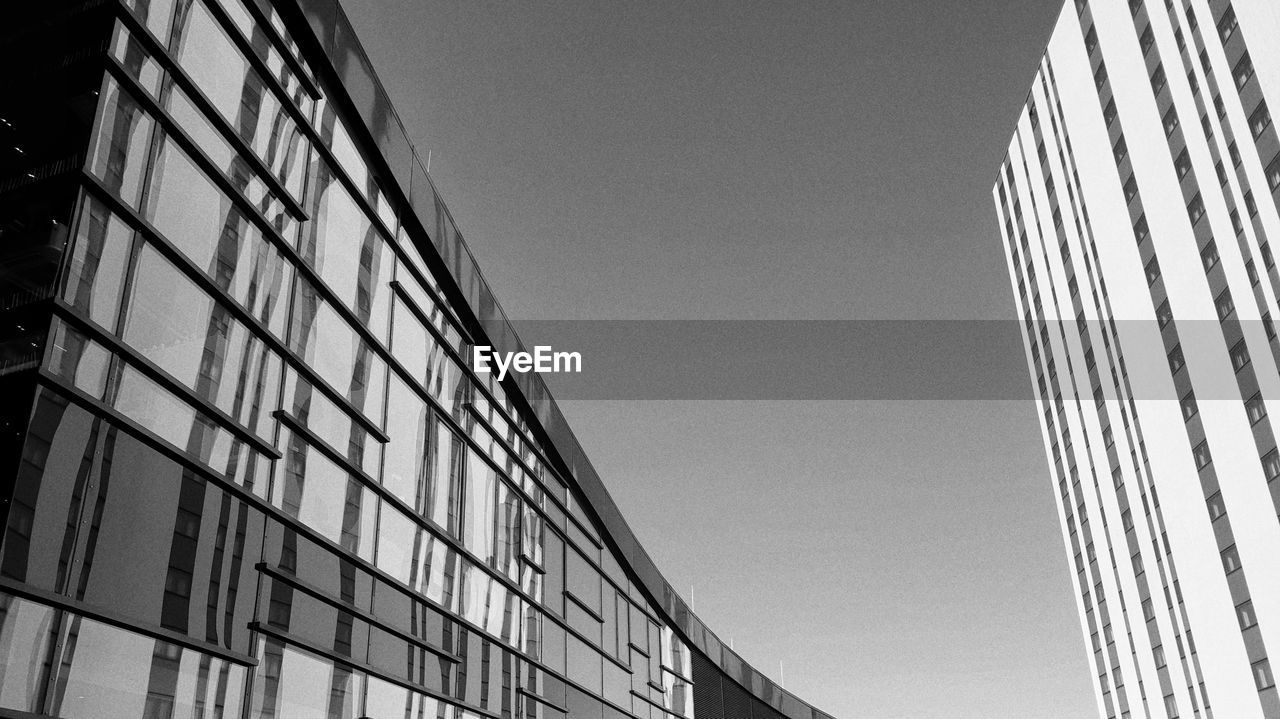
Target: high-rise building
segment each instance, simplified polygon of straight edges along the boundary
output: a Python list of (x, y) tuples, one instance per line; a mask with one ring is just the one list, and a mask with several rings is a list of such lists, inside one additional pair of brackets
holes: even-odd
[(6, 82), (0, 100), (0, 393), (0, 716), (68, 718), (511, 719), (829, 719), (741, 660), (692, 613), (637, 541), (537, 375), (478, 376), (468, 364), (473, 344), (512, 352), (521, 346), (434, 187), (336, 0), (63, 0), (2, 4), (0, 46)]
[(1280, 282), (1270, 242), (1280, 240), (1280, 143), (1268, 109), (1280, 105), (1280, 8), (1274, 0), (1071, 0), (1061, 10), (993, 190), (1041, 425), (1101, 717), (1280, 717), (1275, 675), (1280, 669), (1280, 463), (1271, 409), (1280, 407), (1279, 347), (1274, 326)]

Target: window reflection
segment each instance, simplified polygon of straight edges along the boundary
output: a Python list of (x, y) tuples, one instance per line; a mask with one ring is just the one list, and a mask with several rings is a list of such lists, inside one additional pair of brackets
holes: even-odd
[(49, 671), (49, 655), (53, 642), (55, 611), (49, 607), (0, 593), (0, 668), (0, 706), (31, 712), (39, 711), (42, 694)]
[(372, 560), (376, 498), (361, 483), (309, 445), (298, 434), (288, 433), (285, 452), (285, 465), (282, 479), (273, 495), (273, 502), (287, 513), (359, 557)]
[(63, 297), (79, 312), (108, 330), (114, 330), (120, 307), (121, 290), (133, 239), (133, 232), (100, 202), (90, 197), (85, 200), (78, 224), (78, 230), (67, 275)]
[[(269, 412), (277, 406), (281, 360), (222, 304), (216, 302), (147, 244), (139, 254), (123, 335), (127, 341), (164, 370), (259, 436), (270, 439), (274, 425)], [(172, 307), (183, 307), (183, 312), (174, 312)]]
[(235, 435), (166, 390), (133, 367), (117, 363), (120, 368), (109, 391), (108, 401), (115, 409), (174, 446), (185, 451), (211, 468), (260, 496), (266, 496), (270, 472), (268, 460)]
[(244, 667), (172, 644), (138, 635), (73, 615), (60, 637), (64, 646), (59, 662), (60, 677), (52, 696), (48, 713), (69, 719), (136, 719), (140, 717), (196, 716), (207, 708), (219, 708), (223, 716), (238, 716), (247, 671)]
[(364, 676), (349, 669), (291, 647), (273, 639), (265, 638), (259, 644), (260, 663), (256, 671), (251, 709), (252, 716), (261, 719), (355, 719), (361, 716), (359, 706), (362, 693)]
[(111, 354), (103, 346), (90, 340), (84, 334), (69, 326), (60, 319), (55, 317), (52, 328), (48, 367), (50, 371), (66, 380), (92, 397), (100, 399), (104, 393)]
[(431, 415), (424, 400), (413, 390), (404, 384), (398, 375), (392, 373), (389, 377), (388, 403), (386, 427), (390, 440), (386, 447), (382, 484), (405, 503), (421, 512), (429, 511), (428, 497), (424, 496), (427, 487), (430, 464), (428, 449)]
[(382, 388), (386, 370), (385, 364), (359, 336), (317, 292), (303, 278), (297, 279), (289, 345), (327, 382), (369, 417), (380, 417), (382, 409)]
[(130, 206), (136, 208), (138, 204), (154, 121), (146, 115), (134, 100), (109, 76), (101, 95), (97, 127), (90, 155), (89, 168), (108, 189)]
[(307, 225), (299, 250), (304, 260), (316, 269), (327, 285), (354, 311), (361, 322), (375, 331), (378, 337), (385, 339), (391, 290), (388, 283), (393, 274), (393, 253), (371, 221), (322, 159), (318, 157), (313, 162), (309, 184), (311, 221)]
[(301, 198), (302, 172), (307, 146), (300, 130), (280, 101), (246, 60), (200, 0), (179, 0), (171, 49), (178, 61), (226, 120), (260, 157), (295, 198)]
[(302, 423), (313, 433), (332, 447), (340, 451), (345, 451), (347, 459), (370, 476), (377, 476), (382, 446), (360, 423), (299, 373), (291, 369), (286, 369), (285, 389), (281, 407)]
[(464, 545), (477, 556), (493, 564), (494, 559), (496, 506), (496, 475), (491, 467), (473, 449), (467, 451), (467, 465), (465, 483), (463, 538)]
[(157, 155), (148, 191), (146, 216), (159, 231), (223, 290), (237, 300), (278, 337), (284, 337), (286, 295), (292, 271), (274, 247), (235, 205), (171, 141), (164, 141)]

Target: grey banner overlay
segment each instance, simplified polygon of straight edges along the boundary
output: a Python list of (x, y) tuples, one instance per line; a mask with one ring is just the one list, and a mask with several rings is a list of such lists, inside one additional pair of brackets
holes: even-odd
[[(544, 381), (559, 400), (1031, 400), (1037, 395), (1036, 379), (1028, 375), (1021, 323), (1009, 320), (527, 320), (515, 323), (527, 351), (539, 345), (582, 354), (582, 373), (543, 373)], [(1197, 399), (1241, 399), (1240, 389), (1230, 368), (1228, 350), (1244, 332), (1254, 347), (1268, 348), (1261, 321), (1220, 323), (1215, 320), (1178, 321), (1175, 326), (1188, 366), (1180, 372), (1195, 372)], [(1124, 362), (1134, 399), (1179, 399), (1167, 360), (1170, 328), (1161, 331), (1154, 320), (1116, 321), (1125, 351)], [(1109, 367), (1101, 337), (1111, 329), (1091, 322), (1087, 326), (1100, 367)], [(1093, 395), (1084, 361), (1076, 354), (1070, 365), (1082, 394)], [(1073, 321), (1049, 326), (1054, 345), (1061, 345), (1060, 331), (1077, 335), (1080, 325)], [(1068, 381), (1067, 361), (1059, 356), (1054, 365), (1060, 384)], [(1109, 376), (1100, 382), (1107, 398), (1115, 397)]]

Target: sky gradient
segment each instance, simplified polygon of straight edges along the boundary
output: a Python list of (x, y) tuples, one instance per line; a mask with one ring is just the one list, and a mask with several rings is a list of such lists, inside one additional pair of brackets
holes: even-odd
[[(418, 0), (342, 0), (377, 70), (464, 236), (507, 313), (516, 320), (617, 319), (1016, 319), (989, 190), (1060, 3), (1041, 0), (860, 0), (856, 2), (441, 3)], [(749, 661), (776, 678), (782, 661), (788, 689), (840, 719), (1086, 718), (1097, 714), (1032, 401), (595, 401), (562, 402), (563, 410), (641, 541), (706, 622)]]

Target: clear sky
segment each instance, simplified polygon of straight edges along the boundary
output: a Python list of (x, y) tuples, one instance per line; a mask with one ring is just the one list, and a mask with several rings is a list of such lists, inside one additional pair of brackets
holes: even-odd
[[(1015, 319), (989, 191), (1060, 3), (1055, 0), (846, 0), (842, 2), (541, 2), (342, 0), (421, 154), (431, 151), (431, 174), (508, 315), (520, 319)], [(1030, 401), (593, 401), (561, 403), (575, 430), (641, 541), (706, 622), (749, 661), (776, 678), (782, 661), (788, 688), (840, 719), (1080, 719), (1097, 716), (1034, 406)]]

